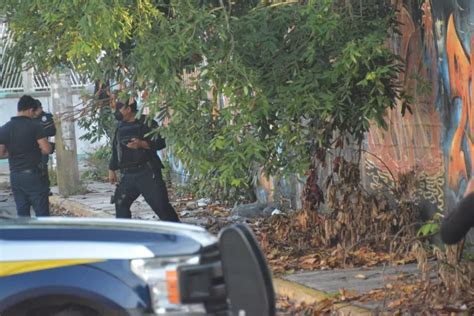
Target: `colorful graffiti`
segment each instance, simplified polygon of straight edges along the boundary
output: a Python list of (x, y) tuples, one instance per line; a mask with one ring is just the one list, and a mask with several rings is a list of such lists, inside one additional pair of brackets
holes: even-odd
[[(469, 9), (474, 2), (470, 0), (419, 0), (395, 1), (398, 7), (401, 35), (395, 35), (391, 42), (391, 47), (405, 60), (406, 68), (401, 78), (408, 93), (413, 96), (413, 114), (402, 117), (398, 110), (388, 113), (389, 126), (388, 131), (373, 128), (368, 137), (368, 150), (381, 159), (370, 159), (369, 164), (374, 169), (378, 169), (378, 175), (388, 169), (394, 174), (403, 173), (413, 169), (419, 169), (436, 187), (433, 192), (443, 191), (452, 200), (456, 200), (463, 193), (467, 179), (472, 175), (474, 164), (474, 113), (473, 108), (474, 84), (473, 79), (474, 59), (474, 12)], [(442, 176), (446, 181), (439, 181)], [(436, 198), (443, 200), (443, 196)]]
[(457, 33), (453, 15), (451, 15), (448, 22), (447, 31), (446, 43), (451, 95), (450, 98), (455, 105), (460, 102), (459, 120), (454, 128), (454, 132), (449, 145), (448, 181), (450, 188), (457, 189), (461, 178), (467, 179), (468, 173), (472, 168), (469, 162), (473, 153), (473, 144), (471, 136), (474, 135), (474, 118), (472, 115), (472, 75), (474, 55), (472, 53), (468, 56)]

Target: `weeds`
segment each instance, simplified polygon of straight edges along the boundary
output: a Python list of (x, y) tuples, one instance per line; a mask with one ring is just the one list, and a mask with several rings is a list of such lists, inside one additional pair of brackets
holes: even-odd
[(81, 175), (82, 180), (107, 181), (108, 175), (108, 167), (109, 161), (111, 154), (111, 147), (108, 145), (102, 145), (91, 152), (87, 153), (85, 160), (87, 166), (87, 170)]

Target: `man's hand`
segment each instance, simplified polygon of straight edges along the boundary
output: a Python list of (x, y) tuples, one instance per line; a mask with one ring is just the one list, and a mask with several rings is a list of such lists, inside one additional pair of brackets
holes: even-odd
[(5, 145), (1, 144), (0, 145), (0, 159), (3, 159), (8, 158), (8, 152)]
[(51, 154), (53, 154), (55, 150), (55, 143), (53, 142), (49, 142), (51, 149)]
[(44, 155), (48, 155), (52, 153), (52, 148), (46, 137), (40, 139), (38, 139), (37, 142), (40, 148), (42, 154)]
[(149, 149), (149, 146), (147, 142), (143, 140), (141, 140), (137, 138), (132, 138), (130, 142), (127, 145), (128, 148), (133, 149)]
[(109, 170), (109, 180), (110, 184), (114, 184), (117, 183), (117, 176), (115, 171), (113, 170)]

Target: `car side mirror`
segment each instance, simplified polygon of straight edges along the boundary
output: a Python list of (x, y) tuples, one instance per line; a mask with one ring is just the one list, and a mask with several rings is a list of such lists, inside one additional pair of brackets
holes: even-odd
[(221, 256), (223, 272), (231, 311), (233, 315), (258, 316), (272, 316), (276, 314), (275, 301), (275, 296), (271, 274), (268, 268), (265, 258), (253, 233), (247, 225), (239, 224), (235, 224), (223, 229), (219, 234), (219, 245)]

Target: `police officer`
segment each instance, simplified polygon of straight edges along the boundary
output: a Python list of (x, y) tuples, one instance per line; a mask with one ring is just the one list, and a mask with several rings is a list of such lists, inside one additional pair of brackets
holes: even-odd
[(126, 104), (117, 101), (115, 116), (119, 122), (114, 137), (112, 147), (112, 154), (109, 165), (109, 182), (114, 185), (117, 181), (116, 171), (120, 169), (122, 176), (114, 195), (116, 214), (116, 218), (131, 218), (130, 205), (142, 194), (146, 201), (162, 221), (180, 222), (174, 209), (169, 202), (166, 186), (162, 178), (161, 170), (163, 165), (156, 152), (166, 147), (164, 139), (159, 136), (149, 136), (149, 132), (157, 127), (157, 123), (153, 120), (150, 127), (145, 121), (144, 116), (136, 120), (137, 104), (134, 100)]
[(17, 116), (12, 117), (10, 121), (0, 128), (0, 156), (9, 158), (10, 178), (11, 186), (16, 206), (18, 216), (29, 217), (31, 205), (35, 212), (36, 216), (49, 216), (48, 185), (45, 178), (41, 175), (40, 168), (42, 154), (46, 155), (51, 153), (52, 149), (47, 139), (42, 126), (33, 120), (37, 106), (35, 99), (28, 95), (24, 95), (19, 99), (17, 107)]
[(38, 107), (36, 111), (35, 112), (35, 117), (34, 119), (41, 124), (44, 129), (46, 137), (54, 137), (56, 134), (56, 128), (54, 122), (53, 115), (50, 113), (44, 112), (44, 110), (40, 101), (41, 100), (35, 99), (35, 103), (36, 102)]
[[(44, 130), (45, 134), (47, 138), (56, 136), (56, 129), (52, 113), (46, 113), (43, 109), (42, 104), (39, 99), (35, 99), (38, 107), (35, 112), (35, 116), (34, 120), (41, 124)], [(48, 167), (49, 155), (42, 155), (42, 161), (41, 168), (42, 174), (46, 177), (48, 184), (49, 188), (50, 184), (48, 173)], [(54, 143), (50, 143), (52, 147), (54, 152)], [(49, 190), (49, 196), (51, 193)]]

